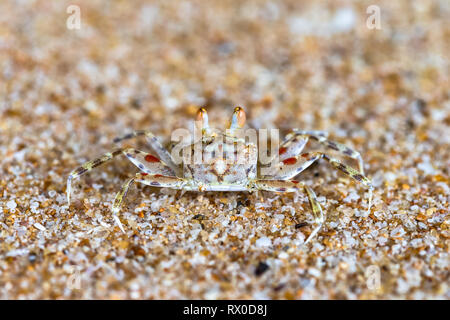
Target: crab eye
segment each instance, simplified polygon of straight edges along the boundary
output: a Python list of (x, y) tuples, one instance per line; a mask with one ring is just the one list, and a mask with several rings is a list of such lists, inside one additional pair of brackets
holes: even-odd
[(235, 108), (234, 111), (231, 124), (230, 129), (233, 129), (242, 128), (245, 124), (246, 119), (246, 115), (243, 109), (244, 108), (238, 107)]
[(197, 113), (196, 120), (197, 125), (199, 125), (202, 129), (206, 129), (209, 127), (208, 122), (208, 116), (205, 108), (200, 108)]

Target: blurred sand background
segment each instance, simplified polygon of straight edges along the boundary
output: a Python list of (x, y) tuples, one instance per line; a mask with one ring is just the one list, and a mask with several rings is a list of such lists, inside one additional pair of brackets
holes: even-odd
[[(233, 299), (449, 299), (449, 254), (450, 36), (450, 1), (438, 1), (228, 1), (0, 1), (0, 299), (93, 299)], [(74, 181), (74, 203), (68, 208), (65, 196), (65, 181), (71, 170), (113, 148), (112, 138), (135, 129), (148, 129), (166, 140), (175, 128), (187, 128), (199, 106), (206, 106), (213, 126), (225, 127), (235, 105), (245, 106), (249, 125), (258, 128), (280, 128), (284, 134), (291, 128), (329, 130), (331, 138), (360, 150), (376, 189), (371, 213), (366, 215), (367, 201), (362, 187), (322, 162), (298, 176), (315, 190), (328, 218), (315, 240), (303, 247), (302, 243), (311, 230), (312, 217), (306, 196), (269, 193), (184, 193), (139, 186), (131, 188), (120, 216), (127, 233), (119, 232), (110, 213), (111, 204), (122, 183), (138, 170), (124, 158), (119, 158)], [(69, 4), (81, 6), (81, 29), (69, 30), (66, 26)], [(381, 29), (367, 28), (369, 5), (380, 7)], [(141, 140), (129, 144), (148, 151)], [(309, 150), (320, 147), (311, 143)]]

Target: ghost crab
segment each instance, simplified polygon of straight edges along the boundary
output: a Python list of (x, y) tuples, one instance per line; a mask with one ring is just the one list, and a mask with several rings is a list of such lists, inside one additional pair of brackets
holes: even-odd
[[(124, 155), (135, 165), (139, 168), (140, 172), (125, 182), (116, 196), (112, 207), (113, 217), (120, 229), (125, 232), (121, 223), (117, 216), (123, 199), (131, 183), (136, 182), (155, 187), (160, 187), (191, 191), (250, 191), (297, 192), (303, 189), (306, 193), (313, 213), (316, 226), (310, 234), (305, 243), (309, 242), (319, 231), (325, 219), (322, 209), (313, 190), (303, 182), (292, 179), (320, 159), (324, 159), (334, 167), (362, 184), (369, 189), (369, 198), (368, 211), (370, 211), (373, 186), (370, 180), (364, 175), (362, 158), (359, 153), (339, 143), (327, 139), (327, 133), (319, 131), (307, 131), (295, 130), (288, 134), (278, 150), (278, 157), (276, 165), (270, 168), (269, 172), (262, 176), (258, 177), (258, 146), (234, 135), (237, 130), (244, 127), (246, 116), (244, 110), (240, 107), (235, 107), (230, 128), (225, 132), (213, 132), (208, 125), (208, 117), (205, 108), (200, 108), (197, 114), (197, 120), (202, 132), (200, 148), (203, 162), (197, 163), (185, 161), (178, 166), (169, 150), (163, 147), (157, 138), (150, 131), (136, 131), (113, 140), (116, 143), (140, 136), (145, 136), (148, 142), (159, 158), (145, 152), (131, 148), (119, 148), (91, 161), (87, 162), (70, 173), (67, 182), (67, 198), (70, 206), (71, 184), (72, 180), (101, 165), (119, 155)], [(315, 140), (327, 148), (332, 149), (358, 161), (359, 171), (322, 152), (301, 153), (309, 139)], [(195, 143), (183, 145), (182, 150), (187, 151), (194, 151)], [(236, 162), (238, 149), (242, 151), (245, 160)], [(225, 161), (224, 155), (231, 153), (232, 162)]]

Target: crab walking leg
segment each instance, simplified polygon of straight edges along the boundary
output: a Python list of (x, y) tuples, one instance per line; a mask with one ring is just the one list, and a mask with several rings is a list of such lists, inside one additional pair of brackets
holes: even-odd
[(71, 193), (71, 184), (72, 180), (82, 175), (96, 167), (101, 165), (111, 160), (118, 155), (123, 154), (142, 171), (150, 174), (173, 175), (174, 173), (165, 163), (152, 155), (141, 151), (130, 148), (119, 149), (106, 153), (102, 156), (91, 161), (87, 162), (70, 173), (67, 182), (66, 192), (69, 205), (70, 205)]
[(310, 153), (306, 153), (285, 159), (277, 164), (269, 173), (265, 178), (272, 179), (290, 179), (294, 177), (306, 169), (319, 159), (323, 157), (323, 154), (319, 152), (314, 152)]
[(148, 153), (132, 148), (129, 148), (122, 151), (128, 159), (135, 165), (144, 173), (151, 174), (157, 174), (169, 176), (174, 176), (175, 172), (165, 163), (156, 157)]
[(182, 175), (180, 167), (176, 165), (171, 155), (167, 149), (163, 147), (157, 138), (152, 132), (143, 130), (138, 130), (126, 135), (118, 137), (113, 140), (114, 143), (119, 143), (119, 142), (141, 136), (145, 136), (149, 144), (154, 150), (163, 162), (164, 161), (178, 176)]
[(264, 168), (265, 172), (261, 171), (262, 177), (270, 179), (273, 175), (277, 172), (280, 161), (284, 160), (297, 155), (301, 153), (308, 141), (309, 137), (305, 135), (290, 135), (284, 140), (278, 149), (278, 154), (273, 154), (270, 163), (270, 167)]
[(371, 180), (362, 173), (347, 165), (334, 158), (329, 157), (325, 154), (323, 154), (323, 158), (329, 162), (332, 166), (341, 171), (355, 180), (361, 183), (366, 187), (368, 188), (368, 211), (367, 209), (368, 214), (370, 213), (371, 205), (372, 205), (373, 187)]
[(126, 195), (128, 191), (129, 186), (135, 181), (135, 178), (130, 178), (123, 184), (120, 190), (116, 195), (112, 209), (113, 217), (114, 220), (122, 232), (125, 233), (125, 231), (121, 222), (117, 215), (120, 209), (121, 204), (123, 199)]
[(360, 174), (364, 174), (364, 165), (363, 160), (359, 152), (356, 151), (340, 143), (332, 141), (327, 139), (327, 137), (322, 135), (312, 134), (302, 131), (298, 132), (294, 132), (290, 134), (294, 135), (294, 136), (298, 134), (302, 135), (306, 135), (310, 138), (317, 141), (321, 144), (330, 149), (337, 151), (342, 154), (347, 156), (358, 161), (358, 166)]
[(81, 166), (71, 172), (68, 177), (67, 182), (66, 192), (68, 203), (70, 206), (71, 194), (71, 184), (72, 180), (101, 165), (109, 161), (118, 155), (122, 154), (123, 149), (118, 149), (111, 152), (106, 153), (100, 157), (85, 163)]
[(308, 135), (308, 136), (312, 135), (326, 137), (329, 135), (327, 131), (317, 130), (302, 130), (294, 128), (293, 131), (286, 136), (286, 139), (290, 138), (292, 134), (293, 135), (297, 134), (304, 135)]
[(308, 186), (302, 183), (295, 180), (257, 180), (253, 183), (252, 187), (258, 190), (270, 191), (279, 192), (296, 192), (302, 188), (304, 189), (307, 194), (314, 217), (315, 221), (317, 225), (313, 230), (307, 239), (304, 244), (308, 243), (318, 232), (322, 226), (325, 220), (323, 212), (321, 207), (313, 190)]
[(122, 204), (123, 199), (126, 195), (130, 186), (134, 182), (141, 183), (147, 185), (155, 187), (163, 187), (175, 189), (182, 189), (185, 183), (185, 180), (177, 177), (158, 175), (160, 174), (150, 175), (146, 173), (137, 173), (135, 177), (129, 179), (122, 185), (121, 190), (117, 194), (115, 198), (114, 203), (112, 207), (113, 217), (115, 221), (118, 225), (120, 229), (124, 232), (123, 227), (117, 215), (119, 211)]
[(259, 179), (250, 182), (248, 186), (248, 191), (256, 191), (260, 190), (262, 191), (283, 192), (296, 192), (301, 189), (304, 188), (305, 184), (296, 180), (269, 179)]
[[(322, 152), (314, 152), (310, 153), (305, 153), (295, 157), (288, 158), (279, 163), (274, 169), (272, 179), (290, 179), (302, 172), (312, 164), (322, 158), (329, 162), (332, 166), (341, 171), (355, 180), (363, 184), (369, 191), (369, 197), (368, 212), (370, 212), (372, 201), (373, 186), (369, 178), (368, 178), (358, 171), (334, 158), (330, 157)], [(304, 159), (304, 161), (300, 160)]]
[(304, 135), (298, 134), (300, 135), (293, 135), (286, 139), (280, 146), (278, 154), (279, 158), (279, 161), (295, 156), (301, 153), (307, 143), (309, 139), (308, 135)]
[(314, 215), (317, 226), (311, 233), (308, 238), (305, 242), (304, 244), (308, 243), (318, 232), (321, 228), (325, 220), (322, 209), (313, 190), (309, 187), (305, 185), (305, 190), (307, 193), (310, 204)]

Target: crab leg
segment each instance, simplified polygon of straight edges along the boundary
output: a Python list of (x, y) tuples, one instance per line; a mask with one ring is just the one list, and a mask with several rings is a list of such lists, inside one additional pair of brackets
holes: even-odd
[(119, 211), (124, 197), (125, 197), (130, 185), (134, 182), (138, 182), (147, 185), (155, 187), (163, 187), (175, 189), (182, 189), (183, 185), (185, 184), (185, 180), (177, 177), (160, 175), (158, 174), (137, 173), (135, 177), (129, 179), (122, 185), (121, 189), (117, 194), (115, 198), (114, 203), (112, 207), (113, 217), (115, 221), (124, 234), (125, 232), (122, 225), (117, 215)]
[(319, 159), (323, 157), (323, 153), (317, 152), (310, 153), (306, 153), (285, 159), (278, 163), (269, 173), (265, 178), (270, 179), (290, 179), (294, 177), (306, 169)]
[(313, 190), (308, 186), (302, 183), (295, 180), (257, 180), (252, 183), (252, 188), (259, 190), (278, 192), (296, 192), (302, 188), (307, 194), (314, 217), (315, 221), (317, 225), (313, 230), (307, 239), (304, 244), (308, 243), (318, 232), (324, 223), (325, 219), (322, 209), (319, 203)]
[(311, 153), (305, 153), (298, 156), (285, 159), (276, 166), (273, 172), (273, 179), (289, 179), (297, 175), (306, 169), (313, 163), (323, 158), (331, 164), (335, 168), (359, 182), (369, 189), (369, 197), (368, 212), (370, 212), (372, 197), (373, 186), (369, 178), (368, 178), (358, 171), (334, 158), (330, 157), (322, 152), (313, 152)]
[(67, 182), (67, 186), (66, 191), (68, 203), (70, 206), (71, 194), (71, 183), (73, 179), (77, 178), (82, 175), (98, 166), (99, 166), (109, 161), (118, 155), (122, 154), (123, 149), (117, 149), (113, 151), (106, 153), (100, 157), (85, 163), (81, 166), (71, 172), (68, 177)]
[(305, 187), (305, 184), (296, 180), (269, 179), (259, 179), (250, 183), (248, 189), (250, 191), (257, 190), (277, 192), (296, 192), (301, 189)]
[(118, 137), (113, 140), (114, 143), (119, 143), (119, 142), (141, 136), (145, 136), (149, 144), (154, 150), (163, 162), (164, 161), (178, 176), (182, 175), (180, 167), (175, 164), (171, 155), (168, 150), (164, 148), (154, 134), (149, 131), (142, 130), (138, 130), (126, 135)]
[(270, 163), (270, 167), (266, 167), (260, 171), (263, 178), (270, 179), (274, 174), (274, 173), (278, 171), (276, 167), (277, 167), (280, 162), (291, 157), (293, 157), (301, 153), (308, 141), (309, 137), (306, 135), (297, 134), (299, 135), (289, 135), (282, 143), (278, 149), (278, 154), (273, 154)]
[(358, 161), (358, 166), (360, 174), (364, 174), (364, 164), (360, 153), (342, 144), (327, 139), (327, 137), (322, 134), (318, 134), (313, 131), (312, 132), (304, 131), (294, 131), (286, 136), (286, 139), (291, 139), (296, 136), (302, 136), (302, 137), (306, 136), (312, 139), (317, 141), (321, 144), (328, 148), (339, 152), (349, 157)]
[(123, 151), (127, 158), (134, 164), (143, 172), (149, 174), (157, 174), (170, 176), (174, 176), (175, 172), (165, 163), (156, 157), (148, 153), (138, 150), (131, 148), (123, 150)]
[(130, 148), (121, 148), (104, 154), (100, 157), (86, 163), (71, 172), (68, 177), (66, 192), (69, 205), (71, 198), (72, 180), (77, 178), (91, 170), (111, 160), (118, 155), (125, 154), (126, 157), (141, 170), (147, 173), (167, 175), (174, 175), (173, 171), (164, 163), (152, 155), (141, 151)]
[(326, 138), (329, 135), (327, 131), (317, 130), (302, 130), (294, 128), (292, 132), (285, 137), (288, 138), (293, 134), (310, 135), (312, 135), (321, 136)]
[(307, 143), (309, 139), (308, 135), (304, 135), (298, 134), (299, 135), (294, 135), (286, 137), (287, 139), (280, 145), (279, 152), (279, 161), (292, 157), (301, 153)]

